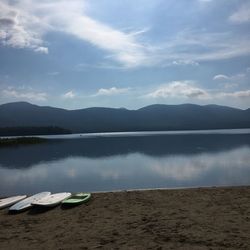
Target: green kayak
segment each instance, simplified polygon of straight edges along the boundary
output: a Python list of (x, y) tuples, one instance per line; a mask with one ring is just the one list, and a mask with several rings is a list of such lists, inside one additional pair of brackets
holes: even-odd
[(62, 201), (62, 204), (69, 205), (76, 205), (87, 202), (91, 197), (91, 194), (89, 193), (77, 193), (75, 194), (74, 194), (70, 197)]

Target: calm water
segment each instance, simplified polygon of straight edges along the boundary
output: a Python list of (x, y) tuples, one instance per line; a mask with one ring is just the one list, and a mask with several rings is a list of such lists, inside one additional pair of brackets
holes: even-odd
[(80, 191), (98, 191), (145, 188), (165, 188), (207, 186), (238, 185), (250, 185), (250, 130), (228, 130), (224, 131), (153, 133), (128, 133), (104, 134), (57, 136), (43, 144), (3, 148), (0, 149), (0, 196), (25, 193), (29, 194), (47, 190), (52, 192), (67, 191), (73, 192)]

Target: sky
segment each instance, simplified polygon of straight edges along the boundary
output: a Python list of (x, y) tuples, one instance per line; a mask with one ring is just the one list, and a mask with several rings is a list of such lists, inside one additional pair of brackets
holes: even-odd
[(250, 0), (97, 0), (0, 0), (0, 104), (10, 102), (25, 101), (44, 106), (54, 106), (69, 109), (76, 109), (96, 106), (134, 109), (153, 104), (170, 104), (193, 103), (202, 105), (211, 104), (225, 105), (245, 109), (250, 107)]

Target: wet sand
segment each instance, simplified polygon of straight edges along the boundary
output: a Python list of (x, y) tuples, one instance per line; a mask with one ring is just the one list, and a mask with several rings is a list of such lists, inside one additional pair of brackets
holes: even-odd
[(59, 206), (53, 209), (48, 210), (32, 209), (19, 214), (8, 214), (8, 209), (0, 210), (0, 249), (194, 249), (250, 249), (250, 187), (235, 187), (233, 188), (205, 188), (170, 190), (136, 191), (125, 192), (95, 193), (89, 203), (68, 209), (64, 209)]

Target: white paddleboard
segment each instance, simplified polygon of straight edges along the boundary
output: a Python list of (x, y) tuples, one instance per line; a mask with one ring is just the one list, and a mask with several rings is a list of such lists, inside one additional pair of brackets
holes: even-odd
[(0, 199), (0, 209), (2, 209), (12, 205), (26, 198), (28, 196), (24, 195), (20, 195), (22, 196), (15, 196), (2, 199)]
[(61, 193), (58, 193), (52, 194), (32, 203), (32, 205), (43, 206), (47, 207), (51, 207), (55, 206), (59, 204), (65, 199), (70, 197), (71, 195), (71, 193), (65, 192)]
[(48, 192), (43, 192), (36, 194), (25, 199), (15, 204), (16, 205), (11, 206), (9, 210), (12, 211), (20, 211), (30, 208), (32, 205), (32, 203), (37, 201), (40, 200), (40, 199), (50, 195), (52, 193)]

